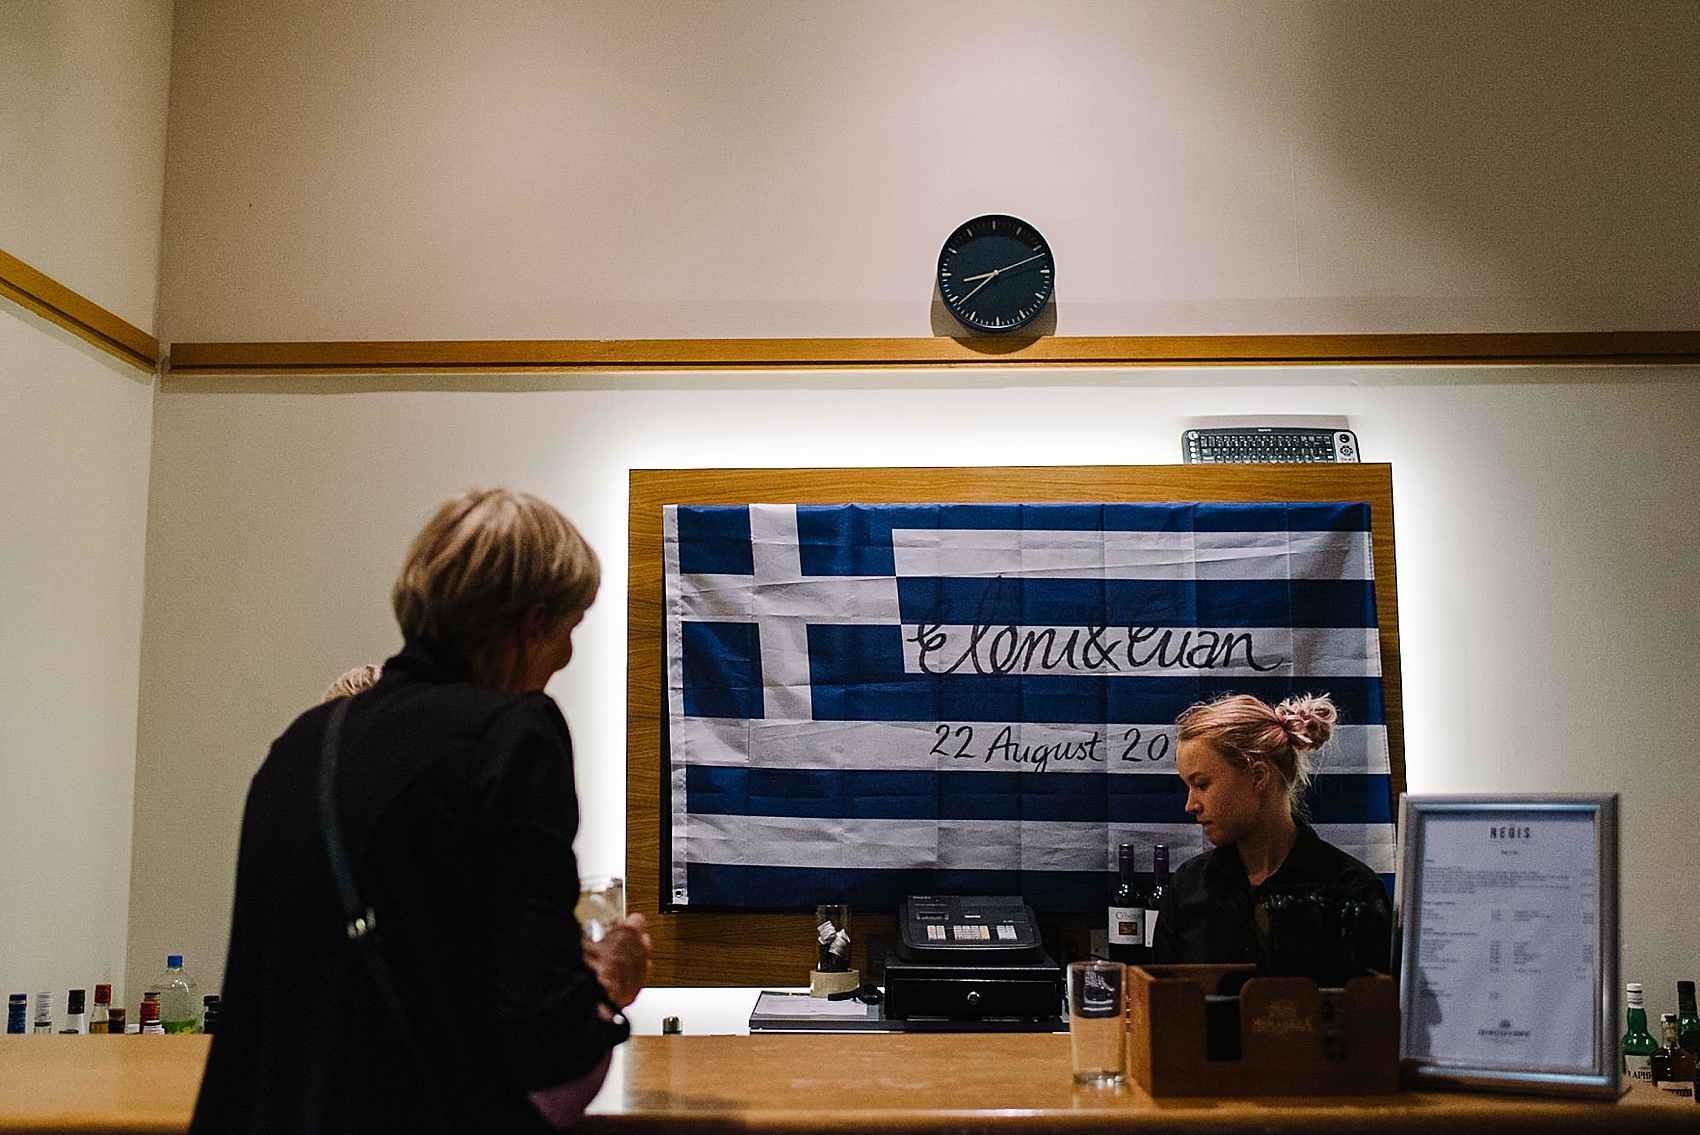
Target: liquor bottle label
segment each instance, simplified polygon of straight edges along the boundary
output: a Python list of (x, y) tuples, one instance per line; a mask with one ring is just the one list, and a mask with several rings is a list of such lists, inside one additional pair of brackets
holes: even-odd
[(1650, 1055), (1634, 1055), (1624, 1054), (1624, 1072), (1632, 1078), (1649, 1082), (1653, 1082)]
[(1693, 1082), (1659, 1080), (1654, 1083), (1659, 1089), (1684, 1098), (1694, 1098), (1694, 1086)]
[(1111, 945), (1124, 946), (1142, 946), (1146, 943), (1144, 936), (1146, 913), (1142, 907), (1117, 907), (1113, 906), (1108, 908), (1108, 940)]

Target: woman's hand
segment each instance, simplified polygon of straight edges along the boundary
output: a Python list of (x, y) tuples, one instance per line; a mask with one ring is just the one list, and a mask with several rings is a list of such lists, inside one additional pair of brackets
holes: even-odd
[(614, 924), (600, 941), (583, 940), (582, 946), (586, 963), (603, 987), (610, 1001), (622, 1009), (631, 1004), (643, 987), (649, 974), (652, 943), (646, 928), (646, 921), (643, 913), (634, 913)]

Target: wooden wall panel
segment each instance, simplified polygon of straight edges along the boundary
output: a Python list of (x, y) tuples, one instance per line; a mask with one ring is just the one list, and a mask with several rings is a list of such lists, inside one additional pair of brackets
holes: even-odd
[[(662, 508), (666, 504), (837, 503), (1196, 501), (1367, 501), (1371, 504), (1373, 549), (1387, 723), (1394, 790), (1403, 791), (1405, 781), (1391, 469), (1389, 465), (1260, 464), (1054, 467), (638, 470), (630, 473), (628, 641), (627, 905), (648, 915), (655, 944), (654, 985), (804, 985), (815, 959), (811, 914), (734, 913), (684, 910), (660, 913), (664, 759), (661, 749), (664, 706)], [(859, 911), (855, 913), (856, 963), (862, 965), (864, 948), (880, 953), (893, 936), (893, 918)], [(1085, 925), (1068, 924), (1059, 931), (1071, 940), (1084, 940)]]

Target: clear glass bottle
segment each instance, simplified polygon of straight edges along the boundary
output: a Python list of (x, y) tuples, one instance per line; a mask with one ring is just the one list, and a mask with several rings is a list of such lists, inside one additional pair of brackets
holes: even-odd
[(1696, 1071), (1694, 1056), (1679, 1045), (1677, 1013), (1664, 1013), (1661, 1017), (1661, 1030), (1664, 1043), (1651, 1059), (1652, 1076), (1655, 1086), (1662, 1090), (1684, 1098), (1692, 1098)]
[(50, 992), (45, 991), (36, 993), (33, 1032), (37, 1034), (51, 1034), (53, 1029)]
[(86, 1008), (86, 989), (72, 989), (68, 991), (66, 1028), (62, 1031), (86, 1035), (89, 1031), (89, 1023)]
[(1169, 847), (1164, 844), (1156, 844), (1153, 850), (1153, 886), (1146, 899), (1146, 925), (1145, 942), (1148, 950), (1154, 947), (1156, 926), (1160, 905), (1170, 878)]
[(1621, 1043), (1624, 1072), (1629, 1078), (1652, 1083), (1652, 1057), (1659, 1047), (1649, 1032), (1641, 982), (1627, 983), (1627, 1027)]
[(183, 955), (168, 955), (166, 967), (157, 984), (160, 1004), (160, 1020), (165, 1033), (193, 1033), (196, 1029), (200, 1004), (196, 983), (184, 967)]
[(92, 1035), (105, 1035), (109, 1031), (111, 1000), (111, 985), (107, 983), (96, 983), (93, 1004), (90, 1016), (88, 1030)]
[(1146, 900), (1137, 883), (1135, 851), (1133, 844), (1122, 843), (1118, 851), (1118, 880), (1111, 893), (1107, 908), (1107, 951), (1109, 959), (1127, 964), (1142, 964), (1148, 960), (1145, 937)]

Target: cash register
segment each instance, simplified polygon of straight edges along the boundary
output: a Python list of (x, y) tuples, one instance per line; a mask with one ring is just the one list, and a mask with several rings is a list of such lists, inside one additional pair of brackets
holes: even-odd
[(1044, 949), (1033, 913), (1017, 896), (933, 896), (911, 896), (898, 907), (898, 942), (885, 961), (885, 1018), (910, 1022), (1011, 1022), (1046, 1028), (1060, 1019), (1063, 996), (1062, 970)]

